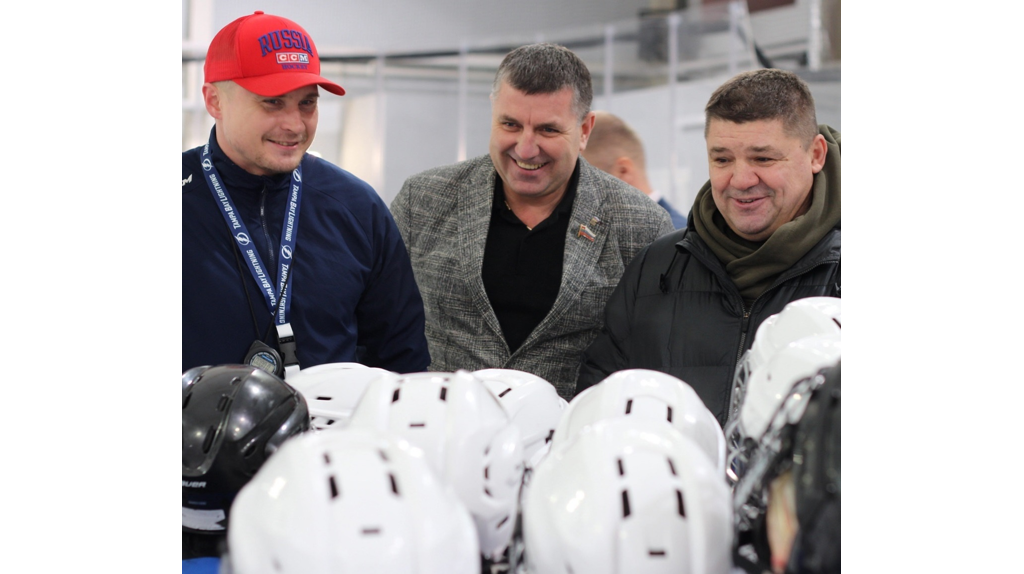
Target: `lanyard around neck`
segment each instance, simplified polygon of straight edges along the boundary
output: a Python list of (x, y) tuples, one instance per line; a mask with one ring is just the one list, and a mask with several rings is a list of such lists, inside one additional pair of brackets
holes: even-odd
[(278, 284), (275, 288), (257, 251), (249, 233), (224, 185), (223, 180), (214, 166), (208, 142), (204, 147), (202, 155), (202, 168), (210, 190), (232, 235), (238, 243), (251, 274), (260, 287), (269, 309), (275, 316), (277, 325), (284, 325), (289, 323), (291, 279), (290, 270), (296, 242), (302, 186), (301, 163), (292, 173), (287, 210), (285, 214), (279, 250), (279, 261)]

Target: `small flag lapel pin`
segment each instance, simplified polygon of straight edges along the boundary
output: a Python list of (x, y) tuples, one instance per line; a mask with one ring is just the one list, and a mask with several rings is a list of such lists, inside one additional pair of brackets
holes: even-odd
[(593, 233), (590, 229), (586, 224), (581, 224), (578, 233), (578, 237), (583, 237), (588, 240), (592, 242), (596, 239)]

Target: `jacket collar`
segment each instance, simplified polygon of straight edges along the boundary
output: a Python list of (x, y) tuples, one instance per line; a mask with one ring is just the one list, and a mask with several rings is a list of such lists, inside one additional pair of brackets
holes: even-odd
[[(841, 260), (841, 222), (831, 229), (822, 239), (794, 264), (780, 274), (773, 283), (772, 287), (788, 280), (803, 273), (819, 264), (829, 262)], [(688, 225), (680, 240), (675, 243), (675, 247), (678, 252), (687, 252), (695, 257), (723, 281), (727, 285), (733, 285), (732, 281), (728, 276), (723, 265), (696, 232), (688, 219)], [(668, 273), (672, 263), (663, 272)]]

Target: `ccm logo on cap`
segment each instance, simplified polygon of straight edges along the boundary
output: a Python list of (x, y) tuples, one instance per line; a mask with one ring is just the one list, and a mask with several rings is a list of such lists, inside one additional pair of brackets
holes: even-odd
[(281, 64), (292, 63), (309, 64), (309, 56), (305, 53), (290, 53), (283, 52), (275, 54), (277, 62)]

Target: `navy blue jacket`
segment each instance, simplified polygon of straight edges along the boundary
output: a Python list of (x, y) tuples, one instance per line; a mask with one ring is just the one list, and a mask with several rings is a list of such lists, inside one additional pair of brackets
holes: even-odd
[(663, 197), (658, 199), (657, 203), (663, 207), (669, 214), (672, 220), (674, 226), (677, 230), (685, 228), (687, 225), (687, 221), (686, 216), (681, 213), (677, 210), (666, 200)]
[[(430, 361), (424, 334), (424, 314), (422, 302), (402, 238), (385, 203), (367, 183), (322, 159), (306, 154), (302, 161), (303, 185), (293, 262), (290, 321), (294, 330), (298, 359), (302, 368), (330, 362), (360, 362), (400, 373), (425, 371)], [(182, 225), (182, 368), (242, 362), (252, 342), (257, 338), (276, 346), (272, 314), (259, 287), (237, 248), (200, 165), (202, 146), (182, 153)], [(277, 256), (283, 224), (290, 174), (266, 177), (249, 174), (228, 159), (211, 133), (211, 152), (215, 165), (276, 286)]]

